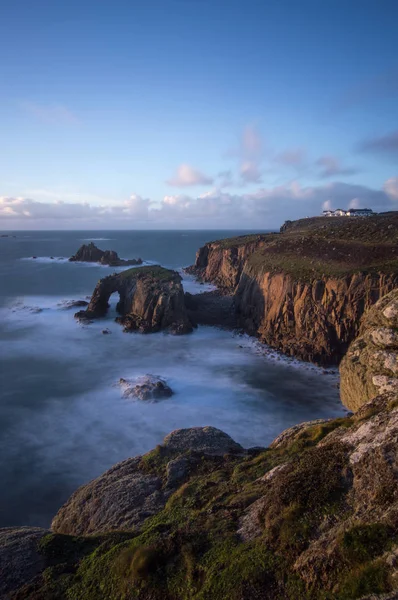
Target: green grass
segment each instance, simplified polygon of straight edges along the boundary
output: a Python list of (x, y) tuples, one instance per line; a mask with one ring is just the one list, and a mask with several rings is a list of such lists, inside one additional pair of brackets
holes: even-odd
[[(342, 518), (347, 490), (345, 476), (348, 466), (346, 450), (338, 441), (322, 446), (316, 445), (338, 427), (349, 428), (353, 422), (349, 417), (309, 426), (283, 445), (246, 456), (205, 457), (187, 454), (192, 460), (187, 479), (169, 498), (163, 510), (145, 521), (139, 532), (118, 532), (102, 536), (78, 537), (49, 534), (39, 544), (47, 565), (42, 581), (24, 589), (16, 600), (91, 600), (95, 598), (113, 600), (255, 600), (267, 597), (288, 600), (349, 600), (371, 592), (387, 591), (391, 586), (389, 570), (379, 558), (395, 539), (389, 526), (376, 523), (355, 525), (341, 534), (338, 547), (340, 557), (329, 576), (330, 590), (321, 583), (309, 585), (296, 572), (294, 565), (297, 558), (319, 534), (319, 528), (327, 521)], [(140, 469), (161, 476), (165, 484), (167, 462), (176, 455), (159, 445), (141, 459)], [(245, 510), (260, 498), (262, 503), (256, 539), (244, 542), (237, 534)], [(286, 465), (266, 486), (259, 478), (280, 463)]]
[(136, 267), (120, 272), (118, 275), (121, 279), (130, 278), (134, 279), (135, 278), (147, 277), (148, 276), (160, 281), (173, 280), (180, 280), (180, 276), (177, 272), (172, 270), (166, 269), (158, 265), (148, 265), (150, 266)]

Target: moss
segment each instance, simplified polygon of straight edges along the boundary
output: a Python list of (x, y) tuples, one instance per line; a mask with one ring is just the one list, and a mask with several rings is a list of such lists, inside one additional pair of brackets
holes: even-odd
[(286, 453), (291, 454), (295, 454), (299, 453), (306, 448), (312, 447), (319, 443), (324, 437), (339, 427), (349, 428), (353, 423), (353, 419), (344, 416), (343, 418), (339, 418), (309, 427), (302, 430), (286, 448)]
[(136, 267), (120, 272), (118, 275), (121, 279), (130, 278), (134, 279), (144, 277), (151, 277), (154, 279), (159, 281), (174, 280), (180, 281), (180, 275), (175, 271), (164, 268), (158, 265), (148, 265), (150, 266)]
[(353, 527), (343, 534), (340, 544), (344, 557), (351, 563), (360, 563), (368, 561), (377, 557), (392, 546), (394, 538), (392, 528), (386, 524), (378, 523), (360, 524)]
[(223, 249), (235, 248), (249, 244), (264, 241), (270, 241), (275, 238), (277, 234), (273, 233), (269, 233), (265, 234), (258, 233), (256, 234), (251, 234), (222, 239), (209, 242), (211, 244), (216, 244)]
[(398, 398), (397, 398), (393, 400), (392, 400), (388, 403), (387, 408), (389, 410), (395, 410), (393, 409), (398, 408)]
[(337, 596), (338, 600), (354, 600), (362, 597), (368, 594), (378, 594), (390, 591), (392, 588), (390, 571), (385, 563), (379, 559), (363, 566), (357, 569), (352, 570), (340, 586), (340, 590)]

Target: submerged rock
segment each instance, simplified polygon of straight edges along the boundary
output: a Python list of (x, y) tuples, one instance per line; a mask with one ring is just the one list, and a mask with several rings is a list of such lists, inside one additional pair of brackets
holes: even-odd
[(72, 300), (68, 301), (64, 301), (60, 303), (60, 305), (63, 309), (67, 309), (83, 307), (88, 306), (88, 301), (84, 300)]
[(173, 334), (181, 334), (190, 333), (193, 328), (185, 306), (183, 289), (180, 276), (177, 272), (157, 266), (147, 266), (127, 270), (104, 278), (99, 281), (94, 291), (86, 311), (80, 311), (75, 314), (76, 318), (85, 322), (92, 319), (105, 316), (109, 306), (108, 302), (112, 293), (118, 292), (120, 298), (116, 308), (120, 315), (116, 320), (123, 325), (125, 331), (137, 331), (141, 333), (150, 333), (165, 330)]
[(80, 247), (76, 254), (69, 258), (69, 261), (74, 262), (97, 262), (104, 265), (115, 266), (139, 265), (143, 262), (141, 258), (128, 260), (120, 259), (117, 253), (112, 250), (108, 250), (104, 251), (100, 249), (91, 241), (88, 245), (85, 244)]
[(164, 380), (159, 377), (151, 375), (145, 375), (134, 380), (120, 379), (119, 384), (123, 391), (123, 398), (135, 398), (147, 401), (157, 401), (172, 396), (173, 392)]

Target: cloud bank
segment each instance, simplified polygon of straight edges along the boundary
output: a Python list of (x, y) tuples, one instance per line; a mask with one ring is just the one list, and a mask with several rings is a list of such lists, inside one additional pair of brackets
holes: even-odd
[(301, 186), (297, 181), (274, 187), (263, 187), (252, 193), (232, 194), (219, 189), (213, 189), (199, 196), (181, 194), (165, 196), (159, 203), (135, 194), (124, 202), (98, 205), (87, 202), (38, 201), (33, 199), (17, 197), (0, 197), (0, 210), (1, 228), (95, 229), (104, 229), (199, 228), (209, 229), (232, 228), (243, 228), (260, 229), (277, 228), (287, 218), (292, 219), (320, 214), (323, 208), (369, 207), (376, 211), (398, 210), (398, 177), (386, 181), (382, 189), (378, 190), (364, 186), (340, 182), (316, 186)]

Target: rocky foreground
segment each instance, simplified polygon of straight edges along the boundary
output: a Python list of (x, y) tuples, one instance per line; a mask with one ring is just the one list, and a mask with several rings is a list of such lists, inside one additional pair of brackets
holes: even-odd
[(69, 262), (85, 262), (98, 263), (102, 265), (113, 266), (126, 266), (141, 265), (143, 261), (141, 258), (135, 259), (120, 259), (117, 253), (113, 250), (108, 250), (104, 251), (100, 249), (91, 241), (88, 245), (85, 244), (80, 247), (76, 254), (69, 258)]
[(285, 223), (280, 233), (261, 234), (238, 237), (208, 243), (198, 251), (195, 264), (188, 271), (234, 295), (237, 324), (245, 331), (286, 354), (323, 365), (337, 365), (358, 333), (362, 314), (379, 299), (398, 285), (398, 212), (367, 218), (315, 218)]
[[(361, 337), (354, 343), (349, 365), (359, 361), (359, 375), (354, 377), (348, 365), (341, 366), (342, 387), (347, 386), (359, 409), (348, 417), (303, 423), (283, 432), (269, 447), (244, 449), (221, 430), (210, 427), (177, 430), (168, 435), (161, 445), (145, 455), (127, 459), (77, 490), (55, 516), (50, 531), (34, 528), (11, 528), (0, 530), (0, 597), (15, 600), (101, 599), (108, 600), (313, 600), (398, 599), (398, 391), (395, 386), (383, 393), (364, 384), (361, 352), (388, 352), (388, 365), (398, 360), (398, 346), (395, 339), (398, 311), (398, 289), (378, 302), (364, 320)], [(371, 363), (371, 377), (385, 377), (385, 355)]]
[(180, 275), (176, 272), (157, 266), (147, 266), (130, 269), (105, 277), (98, 282), (86, 310), (79, 311), (75, 314), (76, 318), (84, 322), (105, 316), (109, 307), (109, 298), (115, 292), (119, 294), (119, 301), (117, 305), (117, 310), (120, 315), (116, 320), (123, 325), (125, 331), (137, 331), (143, 333), (150, 333), (162, 330), (175, 334), (182, 334), (191, 332), (193, 328), (186, 309), (182, 284)]

